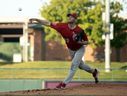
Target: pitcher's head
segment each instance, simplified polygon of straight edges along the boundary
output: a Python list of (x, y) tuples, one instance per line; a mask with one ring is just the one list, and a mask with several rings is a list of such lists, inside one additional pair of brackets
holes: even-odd
[(68, 21), (69, 23), (73, 23), (76, 22), (76, 21), (78, 17), (79, 16), (75, 13), (69, 13), (68, 15), (67, 13)]

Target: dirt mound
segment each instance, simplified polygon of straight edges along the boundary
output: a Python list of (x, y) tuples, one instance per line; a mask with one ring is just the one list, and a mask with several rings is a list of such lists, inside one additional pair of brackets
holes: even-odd
[(68, 87), (64, 89), (42, 89), (30, 90), (22, 91), (8, 92), (0, 93), (2, 95), (14, 96), (15, 95), (24, 95), (26, 96), (31, 95), (35, 96), (35, 95), (39, 96), (37, 95), (46, 96), (65, 96), (69, 95), (74, 96), (127, 96), (127, 83), (125, 84), (107, 83), (102, 83), (96, 84), (86, 83), (81, 85), (70, 87)]

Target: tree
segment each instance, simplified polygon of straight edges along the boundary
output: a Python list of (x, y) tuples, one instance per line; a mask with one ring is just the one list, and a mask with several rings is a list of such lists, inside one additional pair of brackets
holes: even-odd
[(117, 53), (116, 57), (116, 61), (120, 61), (120, 50), (126, 43), (127, 45), (127, 33), (125, 32), (124, 31), (125, 27), (126, 29), (127, 27), (125, 24), (126, 23), (124, 19), (117, 16), (111, 18), (113, 19), (111, 20), (114, 25), (114, 38), (111, 42), (111, 46), (115, 48), (116, 50), (116, 55)]
[[(102, 19), (102, 11), (104, 11), (104, 7), (106, 7), (102, 4), (101, 0), (97, 2), (94, 2), (97, 0), (51, 0), (50, 4), (45, 6), (41, 8), (41, 16), (42, 16), (47, 19), (51, 21), (52, 22), (58, 21), (59, 22), (66, 22), (67, 20), (67, 13), (72, 12), (76, 12), (80, 15), (79, 16), (77, 23), (84, 29), (86, 33), (89, 37), (89, 40), (92, 42), (94, 42), (90, 44), (94, 46), (92, 47), (95, 48), (104, 44), (104, 42), (102, 39), (102, 35), (104, 32), (102, 29), (103, 24)], [(111, 42), (111, 46), (117, 48), (115, 49), (120, 49), (121, 47), (125, 45), (126, 41), (126, 33), (122, 32), (122, 31), (124, 27), (125, 23), (123, 19), (118, 17), (118, 13), (123, 9), (123, 5), (121, 3), (117, 2), (111, 2), (111, 21), (114, 25), (114, 38)], [(52, 39), (57, 41), (61, 41), (63, 44), (63, 40), (60, 35), (59, 35), (52, 29), (48, 28), (47, 27), (45, 31), (46, 33), (46, 40)], [(117, 52), (119, 52), (118, 50)], [(117, 56), (119, 56), (118, 54)]]
[(115, 24), (114, 25), (114, 38), (115, 39), (111, 40), (111, 47), (114, 47), (116, 51), (116, 55), (117, 53), (116, 57), (116, 61), (120, 61), (120, 50), (126, 43), (127, 45), (127, 33), (125, 32), (124, 31), (127, 26), (126, 27), (126, 23), (124, 19), (118, 16), (119, 13), (122, 9), (123, 11), (123, 9), (122, 5), (118, 2), (113, 3), (112, 1), (111, 6), (112, 10), (111, 11), (111, 23)]
[[(58, 21), (59, 22), (66, 22), (67, 20), (67, 13), (73, 12), (77, 12), (78, 15), (79, 13), (79, 18), (77, 22), (78, 24), (79, 22), (79, 26), (80, 26), (85, 30), (89, 37), (89, 40), (95, 43), (92, 43), (94, 47), (97, 46), (101, 45), (103, 41), (101, 40), (101, 36), (103, 32), (101, 28), (102, 28), (102, 22), (101, 17), (102, 9), (101, 11), (102, 7), (102, 4), (99, 2), (94, 2), (93, 0), (93, 2), (89, 0), (51, 0), (50, 5), (47, 5), (41, 8), (41, 16), (42, 16), (47, 19), (51, 21), (52, 22)], [(59, 35), (52, 29), (48, 28), (47, 27), (45, 31), (46, 33), (46, 40), (53, 39), (57, 41), (59, 41), (63, 42), (63, 40), (60, 35)], [(95, 11), (96, 9), (96, 13)]]

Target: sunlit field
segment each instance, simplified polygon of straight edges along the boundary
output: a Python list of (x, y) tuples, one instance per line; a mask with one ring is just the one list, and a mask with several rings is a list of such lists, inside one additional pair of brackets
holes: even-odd
[[(37, 62), (32, 62), (22, 63), (8, 64), (0, 63), (0, 79), (32, 79), (44, 79), (49, 80), (60, 79), (64, 79), (67, 75), (68, 74), (71, 63), (72, 62), (66, 61), (41, 61)], [(120, 81), (126, 81), (127, 79), (127, 71), (126, 73), (127, 67), (127, 63), (117, 63), (115, 62), (111, 63), (111, 72), (107, 73), (105, 72), (104, 67), (104, 62), (86, 62), (87, 64), (93, 68), (97, 68), (100, 72), (99, 71), (99, 76), (100, 80)], [(82, 70), (78, 69), (74, 77), (74, 80), (93, 80), (93, 77), (88, 73)]]

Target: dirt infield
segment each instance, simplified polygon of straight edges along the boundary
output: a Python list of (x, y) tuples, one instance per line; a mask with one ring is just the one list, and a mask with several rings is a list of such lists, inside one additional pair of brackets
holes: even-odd
[(28, 90), (24, 91), (8, 92), (0, 93), (0, 95), (12, 96), (23, 95), (27, 96), (31, 95), (34, 96), (69, 96), (67, 95), (76, 96), (127, 96), (127, 83), (120, 83), (122, 84), (118, 83), (120, 84), (116, 83), (101, 83), (97, 84), (86, 83), (76, 86), (72, 87), (68, 87), (65, 89), (44, 89)]

